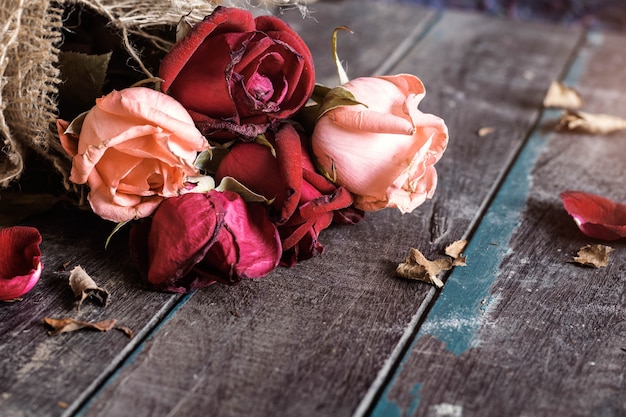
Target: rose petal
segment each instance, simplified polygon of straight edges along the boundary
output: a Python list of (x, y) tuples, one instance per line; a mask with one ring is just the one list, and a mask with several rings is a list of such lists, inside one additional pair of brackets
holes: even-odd
[(21, 296), (31, 290), (40, 278), (43, 267), (41, 260), (41, 252), (39, 246), (42, 240), (40, 233), (36, 228), (23, 226), (14, 226), (0, 230), (0, 282), (0, 300), (10, 300)]
[(561, 194), (562, 202), (567, 212), (571, 215), (582, 232), (589, 237), (605, 240), (615, 240), (626, 237), (626, 205), (618, 203), (604, 197), (579, 191), (566, 191)]

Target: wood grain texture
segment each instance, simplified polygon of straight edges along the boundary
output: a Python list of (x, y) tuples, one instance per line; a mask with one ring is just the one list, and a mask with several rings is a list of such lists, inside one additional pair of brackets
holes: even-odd
[[(43, 235), (42, 251), (45, 268), (41, 280), (21, 303), (0, 303), (0, 351), (3, 355), (0, 365), (0, 414), (4, 417), (72, 415), (135, 349), (136, 345), (157, 326), (165, 314), (178, 303), (180, 296), (147, 292), (140, 287), (136, 270), (128, 256), (125, 231), (116, 236), (110, 248), (104, 251), (104, 243), (113, 226), (91, 214), (61, 206), (51, 212), (26, 219), (21, 223), (38, 227)], [(429, 19), (434, 14), (423, 9), (409, 8), (415, 14), (396, 16), (399, 21), (412, 24), (410, 31), (403, 26), (381, 28), (384, 38), (377, 39), (368, 30), (375, 16), (384, 17), (394, 14), (380, 5), (373, 6), (371, 14), (360, 14), (356, 3), (322, 6), (317, 16), (336, 20), (339, 13), (350, 17), (346, 22), (366, 37), (355, 37), (362, 42), (372, 42), (382, 52), (373, 59), (366, 59), (353, 48), (346, 49), (345, 56), (351, 60), (351, 69), (358, 74), (367, 74), (380, 65), (397, 47), (408, 39), (406, 33), (415, 33), (422, 19)], [(79, 314), (73, 307), (73, 296), (66, 282), (67, 274), (57, 273), (67, 261), (70, 267), (79, 264), (113, 295), (107, 308), (86, 304)], [(119, 332), (96, 334), (85, 332), (49, 337), (43, 321), (46, 316), (98, 320), (114, 318), (135, 332), (136, 338), (132, 341)], [(290, 18), (295, 24), (303, 24), (302, 30), (319, 66), (316, 71), (322, 80), (332, 80), (335, 73), (330, 54), (330, 35), (335, 25), (315, 24), (314, 20), (304, 20), (293, 10)], [(31, 204), (25, 198), (13, 203), (7, 213), (7, 199), (3, 198), (0, 223), (3, 227), (54, 202)], [(275, 295), (258, 295), (260, 303), (275, 303), (280, 308), (286, 308), (274, 299)], [(245, 295), (234, 295), (233, 310), (246, 299)], [(320, 36), (319, 26), (325, 26), (326, 37)], [(346, 39), (346, 45), (354, 45), (355, 39)], [(319, 296), (318, 291), (312, 291), (311, 299)], [(213, 348), (209, 339), (202, 342)], [(371, 364), (373, 370), (379, 364)]]
[[(179, 296), (151, 292), (141, 289), (135, 269), (129, 258), (124, 231), (114, 238), (110, 247), (105, 251), (104, 243), (113, 226), (93, 214), (60, 205), (46, 214), (25, 220), (23, 224), (38, 227), (43, 237), (41, 247), (44, 270), (40, 280), (33, 290), (23, 297), (23, 301), (0, 304), (0, 399), (0, 415), (5, 416), (48, 416), (59, 415), (68, 410), (59, 406), (59, 402), (67, 404), (70, 411), (92, 392), (110, 373), (149, 329), (153, 327)], [(88, 321), (97, 321), (116, 318), (120, 326), (129, 326), (138, 337), (132, 340), (119, 331), (98, 334), (86, 331), (52, 337), (47, 334), (48, 329), (43, 322), (44, 317), (68, 317)], [(86, 301), (78, 312), (74, 304), (74, 296), (68, 284), (69, 270), (80, 264), (99, 285), (107, 289), (111, 294), (109, 305), (105, 307)]]
[[(409, 327), (432, 287), (393, 278), (394, 266), (405, 257), (409, 247), (418, 247), (430, 254), (438, 253), (446, 244), (466, 234), (531, 129), (550, 81), (560, 74), (576, 42), (577, 35), (568, 30), (541, 26), (541, 35), (536, 26), (489, 20), (474, 15), (452, 14), (442, 19), (392, 71), (410, 71), (424, 77), (429, 90), (423, 106), (448, 120), (452, 138), (449, 149), (440, 164), (441, 180), (435, 199), (408, 216), (390, 210), (369, 214), (363, 222), (353, 227), (335, 227), (323, 232), (321, 238), (328, 248), (324, 254), (289, 269), (278, 269), (264, 279), (231, 287), (215, 286), (195, 293), (139, 350), (82, 413), (89, 416), (113, 416), (131, 410), (136, 417), (155, 415), (188, 416), (208, 411), (219, 416), (270, 415), (342, 416), (352, 414)], [(491, 138), (479, 138), (474, 132), (487, 123), (499, 132)], [(371, 19), (367, 6), (358, 9), (363, 19)]]
[[(511, 224), (511, 237), (494, 277), (487, 277), (491, 272), (472, 262), (472, 251), (467, 252), (470, 271), (459, 277), (458, 286), (472, 287), (485, 280), (492, 282), (481, 304), (479, 296), (471, 301), (479, 319), (477, 326), (464, 326), (475, 332), (464, 350), (454, 348), (454, 340), (440, 330), (448, 326), (464, 327), (452, 316), (456, 306), (468, 303), (460, 297), (446, 297), (444, 291), (376, 407), (373, 415), (431, 416), (435, 415), (492, 416), (626, 416), (626, 354), (623, 349), (626, 338), (626, 251), (624, 242), (608, 243), (615, 248), (608, 267), (599, 269), (582, 267), (569, 262), (583, 245), (597, 243), (581, 234), (562, 206), (558, 194), (565, 190), (580, 190), (600, 194), (622, 202), (626, 201), (623, 184), (626, 177), (626, 133), (599, 136), (551, 131), (559, 112), (547, 111), (527, 146), (538, 150), (523, 153), (510, 174), (518, 173), (517, 167), (526, 164), (528, 177), (521, 180), (529, 190), (520, 189), (520, 201), (496, 197), (485, 218), (509, 220), (506, 211), (518, 205), (522, 208)], [(626, 116), (624, 58), (620, 52), (625, 40), (623, 36), (590, 34), (565, 79), (582, 93), (585, 111)], [(488, 229), (496, 223), (487, 221), (478, 228), (476, 236), (497, 236)], [(475, 258), (490, 250), (486, 239), (482, 245), (475, 245)], [(516, 180), (509, 177), (503, 186), (503, 192)], [(457, 280), (453, 272), (449, 284)]]
[(391, 7), (381, 2), (361, 1), (346, 1), (313, 3), (308, 8), (308, 14), (305, 18), (295, 9), (289, 10), (282, 16), (296, 32), (300, 34), (310, 48), (314, 59), (317, 77), (317, 83), (331, 87), (338, 85), (339, 81), (331, 48), (333, 30), (341, 25), (349, 28), (353, 33), (342, 31), (338, 32), (337, 50), (340, 58), (350, 78), (373, 75), (387, 72), (406, 51), (414, 46), (420, 36), (424, 34), (437, 15), (434, 10), (410, 5), (395, 4)]

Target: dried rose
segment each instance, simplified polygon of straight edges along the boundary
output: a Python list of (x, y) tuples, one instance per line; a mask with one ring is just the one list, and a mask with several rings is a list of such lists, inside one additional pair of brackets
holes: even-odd
[(160, 76), (163, 80), (162, 90), (174, 97), (186, 107), (203, 133), (213, 135), (230, 131), (248, 137), (254, 137), (262, 132), (274, 121), (289, 117), (305, 104), (312, 93), (315, 78), (312, 55), (304, 42), (286, 23), (274, 16), (260, 16), (255, 19), (249, 11), (236, 8), (217, 7), (214, 12), (192, 28), (183, 39), (176, 43), (163, 60), (160, 67)]
[(438, 180), (434, 165), (441, 157), (447, 146), (448, 132), (444, 121), (439, 117), (419, 111), (418, 105), (426, 93), (423, 84), (417, 77), (407, 74), (392, 76), (356, 78), (343, 85), (360, 104), (338, 106), (327, 111), (316, 123), (312, 138), (312, 149), (322, 169), (339, 184), (344, 186), (356, 196), (354, 206), (369, 212), (387, 207), (396, 207), (403, 213), (410, 212), (433, 195)]
[(0, 283), (0, 300), (11, 300), (20, 297), (32, 289), (38, 281), (41, 275), (43, 267), (39, 245), (42, 241), (42, 237), (36, 228), (23, 226), (12, 226), (0, 230)]
[(362, 216), (348, 208), (352, 205), (352, 198), (345, 188), (337, 187), (316, 172), (301, 141), (300, 135), (293, 126), (284, 123), (276, 133), (268, 132), (267, 139), (276, 152), (275, 158), (270, 147), (256, 143), (237, 143), (222, 161), (216, 173), (216, 181), (229, 176), (234, 178), (253, 191), (273, 200), (270, 209), (270, 217), (277, 226), (280, 233), (284, 253), (282, 259), (283, 265), (292, 265), (298, 261), (309, 258), (323, 251), (324, 247), (318, 240), (319, 233), (330, 225), (336, 215), (342, 223), (356, 223)]
[(579, 191), (564, 191), (560, 196), (566, 210), (574, 219), (580, 230), (586, 235), (593, 238), (605, 240), (616, 240), (626, 237), (626, 205), (618, 203), (604, 197)]
[(153, 216), (136, 225), (131, 229), (130, 238), (131, 253), (150, 286), (158, 290), (173, 292), (186, 292), (218, 282), (233, 284), (244, 278), (261, 278), (278, 266), (281, 252), (280, 240), (276, 228), (268, 219), (265, 208), (257, 203), (246, 203), (238, 194), (229, 191), (221, 192), (213, 190), (205, 194), (191, 193), (165, 200), (158, 208)]
[(90, 188), (89, 201), (94, 212), (105, 219), (118, 222), (149, 216), (164, 198), (178, 195), (187, 176), (197, 175), (197, 171), (193, 165), (198, 152), (208, 148), (208, 142), (197, 129), (187, 111), (174, 99), (162, 93), (146, 88), (136, 87), (113, 92), (97, 100), (96, 104), (84, 118), (79, 137), (67, 130), (68, 124), (62, 120), (56, 121), (62, 144), (65, 150), (73, 159), (70, 181), (79, 184), (87, 183)]

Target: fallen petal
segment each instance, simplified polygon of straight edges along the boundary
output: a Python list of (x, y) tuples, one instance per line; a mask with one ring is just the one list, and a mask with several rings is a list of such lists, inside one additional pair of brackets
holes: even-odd
[(564, 206), (567, 212), (571, 215), (582, 232), (589, 237), (604, 240), (616, 240), (626, 237), (626, 205), (611, 200), (597, 195), (576, 191), (566, 191), (560, 194)]
[(23, 226), (14, 226), (0, 230), (0, 300), (11, 300), (19, 297), (31, 290), (40, 278), (43, 267), (41, 260), (41, 252), (39, 246), (42, 240), (40, 233), (36, 228)]

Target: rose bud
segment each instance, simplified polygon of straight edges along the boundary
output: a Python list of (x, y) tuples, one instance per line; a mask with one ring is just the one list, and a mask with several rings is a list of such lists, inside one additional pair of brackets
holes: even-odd
[(173, 96), (185, 106), (203, 133), (217, 138), (242, 136), (252, 138), (263, 132), (273, 121), (288, 118), (307, 102), (312, 93), (315, 79), (312, 55), (304, 42), (286, 23), (274, 16), (260, 16), (255, 19), (249, 11), (237, 8), (217, 7), (214, 12), (192, 28), (183, 39), (176, 43), (162, 61), (160, 68), (160, 77), (164, 80), (161, 87), (163, 91)]
[(265, 208), (258, 203), (247, 203), (236, 193), (229, 191), (220, 192), (213, 190), (206, 193), (190, 193), (165, 200), (158, 208), (153, 216), (132, 227), (130, 235), (131, 253), (150, 286), (157, 290), (172, 292), (186, 292), (219, 282), (233, 285), (244, 278), (259, 278), (265, 276), (278, 265), (281, 253), (280, 240), (276, 228), (268, 219)]
[[(267, 140), (275, 149), (276, 157), (272, 156), (272, 151), (267, 145), (240, 142), (234, 145), (222, 161), (216, 173), (216, 181), (228, 176), (233, 177), (251, 190), (273, 201), (270, 207), (270, 218), (278, 226), (283, 248), (282, 264), (289, 266), (300, 260), (304, 260), (322, 252), (324, 248), (318, 240), (319, 233), (331, 224), (336, 212), (350, 207), (353, 199), (344, 187), (338, 188), (316, 172), (301, 141), (300, 136), (294, 127), (284, 123), (276, 133), (268, 132)], [(360, 219), (352, 213), (341, 217), (344, 223), (356, 222)]]
[(402, 213), (410, 212), (434, 194), (437, 182), (437, 176), (434, 165), (441, 157), (447, 146), (448, 132), (444, 121), (439, 117), (419, 111), (418, 105), (426, 93), (423, 84), (417, 77), (407, 74), (392, 76), (368, 77), (355, 79), (343, 85), (360, 104), (338, 106), (325, 113), (316, 123), (312, 137), (312, 149), (317, 161), (329, 177), (336, 179), (337, 184), (345, 186), (354, 196), (354, 206), (365, 211), (373, 211), (388, 207), (398, 208)]
[(0, 300), (11, 300), (20, 297), (32, 289), (38, 281), (41, 275), (43, 267), (39, 245), (42, 241), (42, 237), (36, 228), (23, 226), (13, 226), (0, 230), (0, 283)]
[(104, 219), (118, 222), (145, 217), (151, 214), (164, 198), (176, 196), (183, 187), (186, 176), (196, 175), (197, 171), (193, 164), (198, 153), (208, 147), (208, 143), (195, 126), (188, 112), (173, 98), (148, 88), (136, 87), (112, 92), (106, 96), (96, 100), (96, 104), (85, 116), (79, 136), (67, 130), (68, 122), (57, 120), (57, 126), (63, 148), (73, 159), (70, 180), (78, 184), (88, 183), (90, 190), (88, 199), (94, 212)]

